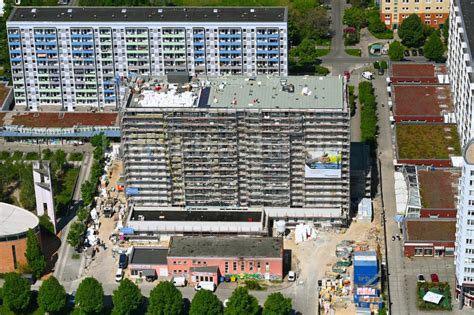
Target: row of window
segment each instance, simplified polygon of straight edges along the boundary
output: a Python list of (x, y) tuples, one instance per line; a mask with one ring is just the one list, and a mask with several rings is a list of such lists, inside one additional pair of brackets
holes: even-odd
[[(420, 0), (402, 0), (402, 3), (412, 3), (410, 2), (416, 3), (420, 3)], [(433, 2), (432, 1), (433, 0), (430, 0), (424, 0), (424, 3), (428, 4)], [(434, 0), (433, 1), (434, 2), (438, 3), (442, 3), (445, 1), (443, 0)], [(385, 0), (385, 3), (391, 3), (391, 0)]]

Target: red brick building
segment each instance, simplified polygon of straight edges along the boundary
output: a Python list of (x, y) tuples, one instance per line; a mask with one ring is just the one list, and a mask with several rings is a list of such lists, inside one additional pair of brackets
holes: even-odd
[(391, 84), (441, 84), (449, 82), (444, 82), (444, 77), (447, 73), (447, 68), (443, 65), (437, 65), (430, 63), (393, 63), (390, 68), (389, 76)]
[(404, 256), (426, 256), (431, 257), (450, 256), (454, 256), (456, 225), (456, 219), (431, 219), (423, 218), (417, 219), (407, 218), (404, 222), (403, 236), (404, 244)]
[(283, 279), (283, 240), (280, 238), (271, 238), (265, 237), (261, 238), (245, 237), (205, 237), (198, 236), (194, 237), (172, 237), (167, 259), (168, 265), (168, 271), (170, 276), (185, 276), (191, 284), (201, 281), (212, 281), (218, 285), (219, 279), (224, 276), (234, 276), (240, 278), (269, 279)]
[(25, 255), (27, 244), (26, 232), (31, 228), (37, 235), (39, 238), (40, 231), (38, 218), (32, 213), (26, 210), (16, 206), (4, 203), (0, 203), (0, 273), (3, 273), (15, 271), (19, 267), (27, 263)]

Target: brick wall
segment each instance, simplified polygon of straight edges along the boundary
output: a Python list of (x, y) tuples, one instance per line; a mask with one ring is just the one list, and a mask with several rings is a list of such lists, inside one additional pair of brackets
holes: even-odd
[(26, 259), (25, 255), (27, 243), (26, 238), (18, 240), (4, 242), (0, 242), (0, 273), (11, 272), (15, 270), (13, 257), (12, 246), (15, 246), (16, 256), (18, 266), (26, 264)]
[[(434, 247), (437, 246), (451, 247), (454, 248), (455, 244), (454, 240), (453, 242), (439, 242), (429, 243), (432, 245), (426, 245), (428, 242), (421, 243), (424, 245), (404, 245), (404, 255), (409, 257), (411, 256), (415, 256), (415, 248), (432, 248), (433, 255), (431, 256), (434, 256), (435, 251)], [(424, 256), (427, 257), (431, 257), (429, 256)], [(415, 242), (411, 242), (409, 243), (413, 243)]]

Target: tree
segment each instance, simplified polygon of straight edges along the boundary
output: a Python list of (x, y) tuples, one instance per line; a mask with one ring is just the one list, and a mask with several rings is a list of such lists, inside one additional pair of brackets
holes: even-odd
[(103, 298), (104, 294), (102, 286), (95, 278), (91, 277), (87, 277), (80, 283), (76, 293), (76, 304), (82, 312), (89, 313), (100, 313), (103, 308)]
[(84, 205), (88, 205), (92, 203), (95, 191), (96, 191), (96, 185), (97, 177), (94, 182), (89, 181), (85, 181), (81, 186), (81, 196), (84, 203)]
[(203, 314), (216, 315), (223, 315), (223, 307), (221, 302), (213, 292), (206, 290), (199, 290), (195, 295), (192, 301), (189, 313), (189, 315), (199, 315)]
[(427, 40), (424, 46), (424, 54), (426, 58), (432, 61), (438, 62), (442, 62), (444, 59), (444, 55), (445, 47), (441, 39), (437, 33), (438, 32), (433, 32)]
[(64, 308), (66, 304), (66, 292), (64, 288), (53, 275), (51, 277), (44, 281), (40, 287), (38, 293), (38, 304), (43, 311), (50, 312), (58, 312)]
[(344, 24), (359, 29), (365, 26), (367, 22), (367, 19), (366, 14), (364, 9), (357, 7), (353, 7), (346, 9), (344, 12), (343, 20)]
[(56, 174), (62, 174), (64, 165), (65, 165), (67, 161), (65, 152), (61, 150), (56, 150), (53, 154), (51, 160), (51, 164), (52, 168)]
[(225, 309), (224, 314), (229, 315), (233, 315), (248, 314), (250, 315), (259, 313), (260, 309), (257, 299), (253, 296), (249, 294), (247, 288), (243, 287), (237, 287), (234, 291), (229, 299), (228, 303)]
[(422, 46), (425, 39), (424, 30), (423, 25), (421, 20), (417, 14), (412, 14), (402, 22), (398, 31), (399, 36), (402, 40), (403, 45), (410, 47), (418, 47)]
[(44, 215), (39, 216), (39, 221), (42, 231), (47, 231), (52, 234), (54, 234), (54, 226), (49, 217), (47, 213), (42, 214)]
[(150, 293), (148, 311), (147, 309), (147, 314), (152, 315), (158, 314), (163, 315), (181, 315), (183, 310), (183, 301), (181, 292), (169, 281), (165, 281), (159, 283)]
[(316, 7), (311, 9), (307, 11), (306, 16), (307, 23), (309, 27), (312, 31), (310, 37), (315, 39), (319, 38), (323, 38), (328, 36), (330, 29), (330, 21), (326, 10), (320, 7)]
[(380, 63), (380, 67), (385, 70), (386, 69), (388, 69), (388, 65), (386, 61), (384, 60), (383, 59)]
[(69, 232), (67, 236), (67, 243), (73, 247), (76, 248), (80, 245), (82, 238), (86, 228), (85, 224), (81, 222), (73, 222), (71, 226)]
[(401, 44), (400, 42), (395, 40), (395, 41), (392, 42), (389, 47), (388, 54), (390, 58), (390, 60), (395, 61), (400, 61), (403, 59), (404, 53), (404, 48)]
[(43, 273), (46, 266), (46, 261), (39, 244), (38, 239), (32, 229), (27, 230), (27, 246), (25, 254), (27, 261), (29, 266), (33, 272), (36, 278), (39, 278)]
[(380, 69), (380, 65), (378, 61), (374, 61), (373, 65), (374, 67), (374, 69)]
[(80, 222), (84, 222), (88, 219), (89, 215), (89, 211), (87, 207), (83, 207), (77, 211), (76, 216), (77, 214), (77, 218)]
[(142, 303), (143, 297), (141, 293), (139, 288), (133, 282), (128, 279), (123, 279), (120, 284), (117, 290), (114, 290), (112, 299), (114, 307), (113, 312), (114, 315), (126, 315), (130, 314), (138, 309)]
[(3, 287), (2, 297), (4, 305), (10, 310), (17, 313), (21, 313), (25, 311), (28, 307), (31, 299), (30, 285), (27, 280), (23, 278), (17, 273), (11, 272), (13, 273), (7, 273), (4, 278), (5, 280)]
[(265, 301), (264, 306), (263, 315), (287, 315), (291, 313), (292, 307), (292, 303), (290, 298), (285, 298), (280, 292), (276, 292), (269, 295)]

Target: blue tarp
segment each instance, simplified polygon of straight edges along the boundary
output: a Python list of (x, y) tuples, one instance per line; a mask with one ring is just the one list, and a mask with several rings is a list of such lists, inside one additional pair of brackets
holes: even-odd
[(120, 229), (120, 232), (124, 234), (125, 235), (133, 235), (134, 233), (134, 229), (130, 227), (124, 227)]

